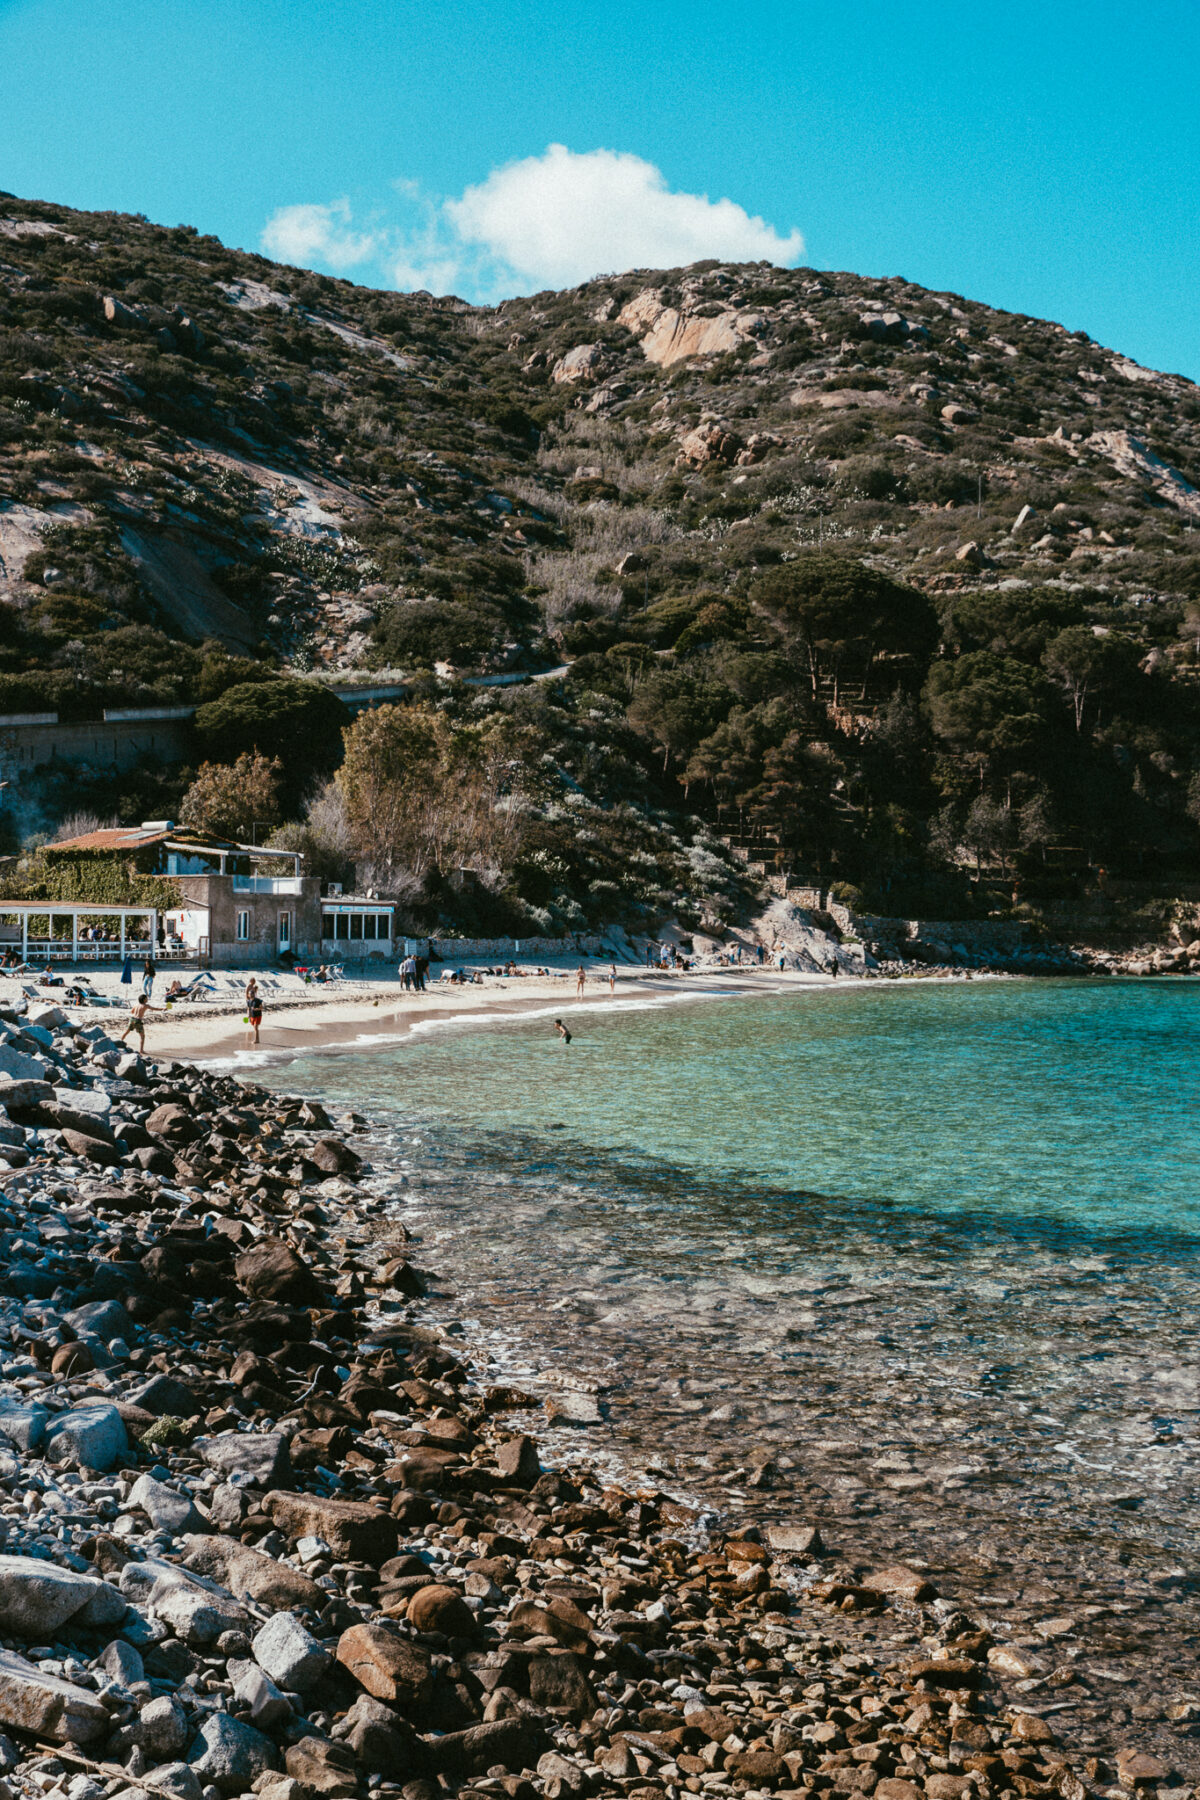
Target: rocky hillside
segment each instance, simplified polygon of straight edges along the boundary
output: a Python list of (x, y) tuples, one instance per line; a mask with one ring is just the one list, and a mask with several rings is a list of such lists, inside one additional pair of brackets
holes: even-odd
[[(595, 754), (656, 769), (661, 792), (779, 846), (783, 859), (870, 883), (879, 858), (865, 848), (897, 803), (870, 772), (882, 711), (910, 703), (909, 752), (922, 766), (907, 787), (906, 869), (1007, 872), (1018, 851), (1060, 846), (1088, 866), (1157, 857), (1187, 873), (1200, 851), (1188, 793), (1200, 764), (1192, 675), (1200, 643), (1200, 394), (1182, 377), (1155, 373), (1058, 326), (893, 280), (757, 265), (639, 271), (481, 309), (455, 299), (371, 291), (232, 251), (190, 229), (6, 198), (0, 204), (0, 712), (53, 704), (65, 716), (120, 702), (213, 697), (253, 659), (290, 673), (538, 672), (571, 662), (571, 680), (548, 687), (545, 706), (592, 713)], [(760, 600), (764, 579), (817, 551), (923, 594), (931, 610), (903, 641), (857, 627), (824, 631), (844, 649), (815, 658)], [(938, 719), (937, 664), (954, 661), (953, 686), (972, 655), (1008, 665), (1008, 675), (975, 663), (971, 680), (1007, 680), (1002, 715), (1037, 720), (1038, 750), (1016, 757)], [(1112, 642), (1108, 671), (1065, 670), (1050, 640), (1080, 629)], [(780, 788), (820, 801), (816, 823), (789, 824)], [(972, 792), (1012, 818), (970, 832)], [(1089, 743), (1064, 787), (1060, 733)]]

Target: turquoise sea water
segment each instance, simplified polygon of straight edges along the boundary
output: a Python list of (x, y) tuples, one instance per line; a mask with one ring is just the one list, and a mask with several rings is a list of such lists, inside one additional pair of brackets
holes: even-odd
[[(605, 1422), (569, 1444), (726, 1511), (819, 1519), (858, 1560), (912, 1556), (994, 1598), (996, 1629), (1038, 1631), (1038, 1621), (1086, 1598), (1089, 1651), (1136, 1669), (1141, 1629), (1152, 1616), (1154, 1671), (1187, 1667), (1199, 1622), (1190, 1566), (1200, 1512), (1200, 984), (1189, 982), (979, 982), (865, 985), (712, 999), (612, 1001), (557, 1009), (576, 1035), (564, 1048), (547, 1016), (440, 1025), (403, 1038), (322, 1051), (262, 1073), (269, 1083), (369, 1115), (375, 1190), (415, 1237), (414, 1258), (441, 1278), (432, 1316), (461, 1318), (471, 1345), (534, 1393), (583, 1382), (601, 1392)], [(552, 1453), (569, 1443), (532, 1421)]]
[(630, 1009), (615, 1001), (563, 1013), (575, 1035), (569, 1050), (554, 1036), (551, 1020), (440, 1027), (389, 1051), (306, 1060), (323, 1087), (368, 1106), (416, 1120), (525, 1143), (545, 1134), (546, 1153), (565, 1164), (600, 1153), (736, 1184), (748, 1200), (774, 1193), (808, 1193), (975, 1221), (1051, 1226), (1135, 1242), (1141, 1234), (1200, 1232), (1200, 984), (1045, 982), (887, 985)]
[(413, 1260), (438, 1274), (430, 1319), (461, 1319), (471, 1352), (535, 1395), (580, 1383), (600, 1393), (604, 1423), (574, 1434), (528, 1417), (545, 1453), (589, 1456), (734, 1516), (812, 1518), (844, 1562), (918, 1561), (1000, 1636), (1047, 1647), (1047, 1699), (1080, 1729), (1122, 1730), (1194, 1690), (1200, 1614), (1194, 1550), (1200, 1517), (1200, 982), (975, 981), (871, 985), (731, 997), (560, 1004), (575, 1040), (565, 1049), (547, 1016), (452, 1023), (311, 1055), (262, 1072), (269, 1083), (369, 1115), (373, 1189), (414, 1237)]

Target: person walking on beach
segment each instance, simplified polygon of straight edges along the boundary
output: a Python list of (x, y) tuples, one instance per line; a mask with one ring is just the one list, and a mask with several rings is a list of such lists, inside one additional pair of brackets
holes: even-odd
[(572, 1040), (572, 1035), (561, 1019), (554, 1020), (554, 1027), (557, 1034), (564, 1043), (564, 1047), (569, 1046)]
[(247, 1009), (247, 1021), (253, 1034), (253, 1042), (256, 1047), (259, 1043), (263, 1009), (263, 1001), (255, 978), (251, 977), (245, 991), (245, 997)]
[(576, 989), (577, 997), (582, 997), (585, 989), (585, 972), (584, 967), (581, 963), (577, 969), (576, 980)]
[(615, 993), (616, 971), (615, 962), (610, 967), (609, 985), (610, 989), (610, 995)]
[(142, 994), (147, 1000), (151, 996), (157, 971), (152, 953), (146, 957), (143, 967)]
[(131, 1016), (119, 1041), (126, 1041), (131, 1031), (137, 1032), (139, 1041), (139, 1051), (145, 1051), (145, 1017), (149, 1010), (161, 1010), (151, 1006), (147, 995), (144, 991), (133, 1004)]
[(827, 966), (827, 971), (832, 978), (837, 978), (840, 973), (839, 966), (835, 957), (832, 956)]

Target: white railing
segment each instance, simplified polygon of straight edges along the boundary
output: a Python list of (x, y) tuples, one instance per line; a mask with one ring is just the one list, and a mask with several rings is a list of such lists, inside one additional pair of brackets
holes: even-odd
[(292, 896), (300, 896), (302, 892), (301, 877), (234, 876), (233, 878), (233, 893), (238, 894), (254, 894)]
[[(122, 952), (118, 941), (88, 942), (81, 940), (73, 956), (70, 940), (50, 939), (31, 935), (28, 939), (27, 959), (30, 964), (65, 963), (77, 966), (93, 963), (122, 961)], [(136, 939), (131, 936), (126, 942), (124, 955), (136, 963), (151, 955), (157, 963), (197, 960), (198, 948), (170, 938), (164, 946), (145, 939)], [(0, 940), (0, 954), (10, 951), (21, 954), (21, 940)]]

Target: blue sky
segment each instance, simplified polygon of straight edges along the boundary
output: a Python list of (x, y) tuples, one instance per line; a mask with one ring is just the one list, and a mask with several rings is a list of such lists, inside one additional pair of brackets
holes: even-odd
[(871, 0), (839, 5), (597, 0), (190, 0), (0, 0), (0, 186), (19, 195), (141, 213), (380, 286), (432, 286), (487, 300), (629, 265), (734, 255), (895, 276), (1062, 322), (1151, 365), (1200, 377), (1200, 13), (1196, 0), (980, 4)]

